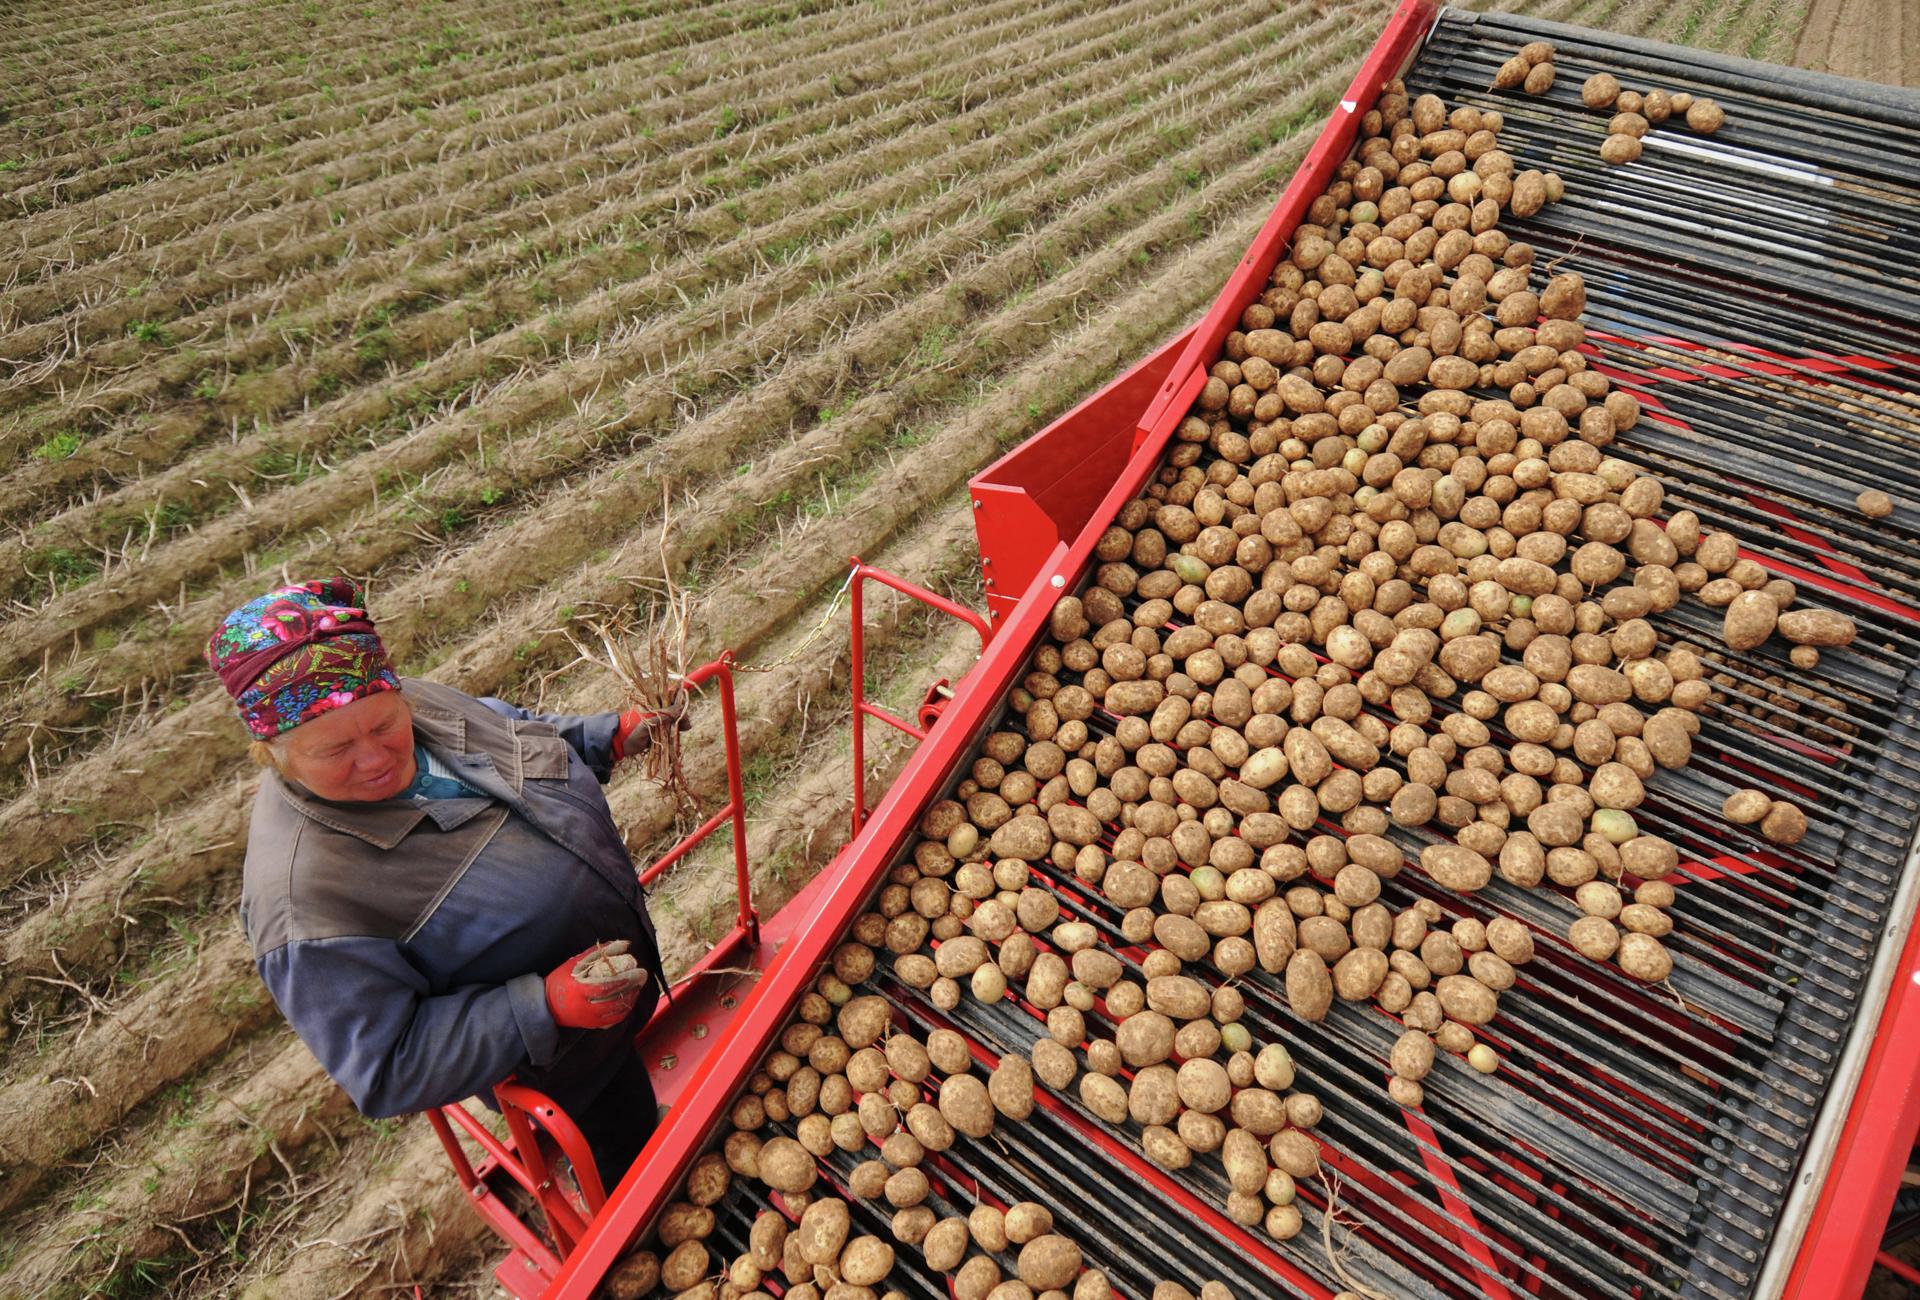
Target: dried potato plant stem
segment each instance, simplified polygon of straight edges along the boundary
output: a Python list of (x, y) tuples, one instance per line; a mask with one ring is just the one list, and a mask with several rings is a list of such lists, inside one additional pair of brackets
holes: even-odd
[(1335, 1223), (1339, 1183), (1337, 1174), (1329, 1168), (1323, 1170), (1322, 1180), (1326, 1190), (1326, 1203), (1322, 1216), (1322, 1245), (1332, 1271), (1346, 1290), (1371, 1300), (1393, 1300), (1390, 1296), (1369, 1287), (1353, 1276), (1345, 1267), (1345, 1260), (1352, 1248), (1350, 1243), (1336, 1249), (1333, 1240), (1333, 1227)]
[(682, 764), (681, 735), (673, 709), (683, 703), (692, 598), (672, 580), (668, 549), (673, 522), (671, 485), (664, 483), (660, 551), (664, 590), (644, 631), (624, 616), (585, 621), (586, 642), (570, 628), (561, 630), (578, 657), (565, 667), (585, 661), (607, 670), (622, 684), (628, 701), (640, 709), (669, 715), (665, 724), (649, 727), (650, 741), (643, 757), (643, 776), (671, 792), (682, 817), (696, 817), (701, 807)]

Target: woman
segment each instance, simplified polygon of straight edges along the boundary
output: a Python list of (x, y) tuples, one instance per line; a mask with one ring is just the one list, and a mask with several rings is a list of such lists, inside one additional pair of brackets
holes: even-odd
[(207, 655), (254, 738), (251, 755), (270, 770), (253, 803), (240, 910), (263, 980), (291, 1026), (367, 1116), (401, 1115), (481, 1095), (511, 1075), (553, 1097), (584, 1130), (607, 1188), (620, 1180), (655, 1124), (654, 1093), (633, 1042), (665, 983), (638, 879), (601, 788), (614, 764), (647, 748), (654, 727), (677, 723), (681, 711), (546, 717), (425, 680), (396, 678), (353, 580), (339, 577), (278, 588), (231, 612), (211, 637)]

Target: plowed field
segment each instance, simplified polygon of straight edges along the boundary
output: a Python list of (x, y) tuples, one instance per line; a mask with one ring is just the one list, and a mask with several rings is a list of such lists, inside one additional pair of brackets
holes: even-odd
[[(363, 1120), (278, 1020), (233, 917), (255, 768), (201, 648), (219, 615), (284, 575), (358, 574), (401, 671), (555, 710), (592, 712), (621, 702), (610, 677), (575, 660), (564, 630), (596, 616), (646, 625), (668, 575), (692, 596), (691, 663), (727, 649), (774, 670), (741, 678), (755, 861), (771, 907), (837, 848), (847, 809), (844, 615), (818, 634), (853, 553), (979, 604), (965, 478), (1113, 376), (1212, 300), (1392, 7), (1384, 0), (1047, 0), (730, 3), (478, 0), (394, 7), (220, 0), (30, 0), (0, 23), (0, 845), (0, 1006), (0, 1294), (334, 1296), (399, 1288), (490, 1291), (495, 1257), (423, 1124)], [(1537, 15), (1893, 80), (1913, 73), (1887, 45), (1834, 34), (1859, 8), (1876, 31), (1901, 32), (1897, 0), (1847, 7), (1816, 34), (1794, 0), (1526, 0)], [(969, 662), (964, 639), (876, 596), (873, 689), (901, 707)], [(670, 874), (653, 902), (672, 966), (698, 956), (731, 902), (717, 858)], [(638, 861), (673, 839), (674, 802), (632, 772), (609, 792)], [(715, 727), (690, 737), (689, 777), (710, 801), (725, 796)]]

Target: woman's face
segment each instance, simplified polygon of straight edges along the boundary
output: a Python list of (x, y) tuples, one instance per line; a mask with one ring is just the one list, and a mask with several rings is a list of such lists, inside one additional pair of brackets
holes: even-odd
[(416, 769), (410, 709), (398, 691), (389, 690), (359, 699), (307, 721), (287, 732), (281, 772), (323, 799), (338, 801), (376, 801), (395, 797), (413, 781)]

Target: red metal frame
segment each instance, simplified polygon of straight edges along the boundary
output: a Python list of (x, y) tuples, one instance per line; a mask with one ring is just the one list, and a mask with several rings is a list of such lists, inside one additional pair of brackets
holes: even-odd
[[(917, 727), (865, 698), (864, 589), (866, 581), (877, 581), (969, 625), (979, 635), (983, 652), (994, 634), (986, 619), (973, 610), (889, 572), (864, 563), (857, 555), (850, 558), (851, 617), (850, 688), (852, 699), (852, 775), (853, 779), (852, 832), (857, 837), (867, 816), (868, 807), (865, 796), (865, 717), (873, 717), (923, 742), (931, 728), (931, 722)], [(930, 698), (922, 703), (922, 714), (934, 707)]]
[[(1438, 15), (1432, 0), (1404, 0), (1213, 307), (1199, 322), (971, 481), (993, 635), (965, 684), (943, 708), (952, 725), (917, 729), (862, 699), (859, 585), (865, 576), (855, 560), (855, 737), (871, 715), (925, 740), (871, 816), (855, 815), (856, 836), (792, 910), (792, 939), (769, 961), (757, 990), (687, 1079), (680, 1101), (562, 1266), (549, 1300), (586, 1300), (619, 1257), (665, 1207), (693, 1160), (714, 1142), (736, 1091), (772, 1045), (815, 975), (896, 860), (927, 802), (940, 795), (1023, 671), (1058, 591), (1078, 586), (1106, 521), (1145, 485), (1244, 307), (1266, 282), (1309, 206), (1353, 148), (1361, 119), (1389, 81), (1406, 67)], [(1901, 971), (1787, 1295), (1803, 1300), (1855, 1294), (1872, 1259), (1895, 1183), (1920, 1120), (1920, 983), (1920, 936), (1907, 943)], [(1429, 1161), (1446, 1207), (1470, 1233), (1479, 1229), (1443, 1161)], [(1491, 1258), (1476, 1253), (1489, 1294), (1502, 1293)], [(863, 744), (856, 738), (856, 807), (864, 809)]]
[(1863, 1291), (1920, 1128), (1920, 1014), (1920, 924), (1910, 928), (1895, 978), (1839, 1141), (1783, 1295), (1792, 1300), (1818, 1300), (1859, 1295)]
[(1038, 575), (1039, 566), (1054, 545), (1075, 538), (1086, 527), (1113, 474), (1134, 452), (1177, 361), (1184, 355), (1194, 332), (1191, 326), (1171, 338), (1108, 385), (976, 475), (969, 483), (989, 615), (998, 625)]
[(728, 802), (641, 873), (638, 880), (644, 889), (726, 822), (732, 822), (732, 848), (735, 864), (738, 911), (734, 928), (674, 987), (681, 988), (702, 975), (743, 943), (758, 941), (759, 918), (752, 905), (741, 759), (737, 731), (737, 717), (733, 685), (733, 654), (729, 651), (683, 678), (683, 689), (692, 693), (712, 680), (719, 683), (729, 795)]
[[(531, 1195), (539, 1196), (534, 1183), (511, 1149), (503, 1145), (481, 1122), (459, 1105), (429, 1110), (426, 1117), (446, 1151), (478, 1214), (512, 1248), (507, 1258), (495, 1270), (497, 1279), (515, 1297), (538, 1296), (542, 1285), (559, 1273), (560, 1259), (494, 1190), (494, 1176), (504, 1174), (522, 1185)], [(452, 1130), (455, 1124), (479, 1144), (485, 1154), (480, 1166), (473, 1166)]]

